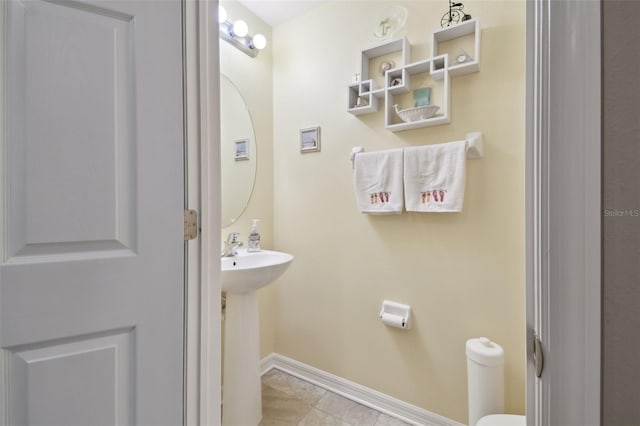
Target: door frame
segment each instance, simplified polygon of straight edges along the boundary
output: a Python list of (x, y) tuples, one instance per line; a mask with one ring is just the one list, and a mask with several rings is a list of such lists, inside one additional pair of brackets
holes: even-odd
[[(594, 418), (600, 420), (601, 344), (601, 140), (600, 3), (527, 0), (527, 13), (526, 216), (527, 426), (592, 424)], [(187, 399), (191, 401), (189, 390), (197, 388), (197, 404), (187, 402), (186, 424), (217, 425), (220, 421), (221, 384), (220, 273), (217, 261), (220, 237), (220, 204), (217, 192), (220, 184), (219, 157), (219, 62), (217, 27), (215, 21), (218, 0), (186, 0), (187, 55), (194, 55), (186, 62), (198, 65), (195, 74), (187, 72), (187, 79), (199, 89), (198, 101), (188, 103), (188, 118), (195, 120), (199, 135), (187, 137), (189, 155), (198, 151), (200, 158), (195, 186), (191, 162), (189, 168), (189, 192), (197, 186), (202, 230), (197, 247), (200, 255), (189, 256), (189, 271), (198, 271), (196, 280), (190, 272), (189, 288), (194, 288), (199, 297), (187, 306), (188, 316), (195, 315), (198, 321), (188, 323), (190, 333), (198, 327), (197, 338), (188, 338), (187, 349), (199, 354), (199, 360), (187, 358)], [(536, 378), (532, 361), (532, 336), (535, 331), (542, 341), (545, 366), (542, 377)], [(217, 141), (213, 145), (199, 141)]]
[(219, 100), (219, 52), (217, 14), (219, 0), (183, 0), (184, 42), (185, 122), (187, 148), (185, 165), (187, 185), (185, 208), (199, 211), (199, 238), (187, 243), (185, 305), (185, 409), (184, 424), (190, 426), (215, 426), (221, 424), (221, 292), (219, 256), (221, 228), (220, 207), (220, 162), (219, 141), (220, 137)]
[[(527, 17), (526, 210), (526, 234), (527, 386), (527, 426), (558, 425), (592, 425), (600, 423), (601, 341), (601, 49), (600, 1), (575, 2), (547, 0), (527, 0)], [(540, 379), (536, 378), (532, 358), (534, 333), (540, 338), (543, 347), (544, 369)]]

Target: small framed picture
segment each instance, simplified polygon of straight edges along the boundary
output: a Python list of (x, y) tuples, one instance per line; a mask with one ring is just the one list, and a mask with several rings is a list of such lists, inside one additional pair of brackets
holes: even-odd
[(300, 130), (300, 150), (302, 153), (320, 151), (320, 126), (316, 127), (312, 127)]
[(249, 159), (249, 139), (242, 139), (234, 141), (235, 146), (234, 153), (234, 157), (236, 161), (247, 160)]

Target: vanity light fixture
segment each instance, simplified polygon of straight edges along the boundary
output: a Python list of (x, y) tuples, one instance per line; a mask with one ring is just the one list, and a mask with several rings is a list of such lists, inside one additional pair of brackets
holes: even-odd
[(219, 31), (219, 37), (228, 42), (246, 54), (251, 57), (256, 57), (260, 51), (266, 47), (267, 41), (265, 36), (261, 34), (257, 34), (253, 37), (249, 35), (249, 31), (247, 23), (242, 20), (237, 20), (232, 23), (228, 18), (226, 11), (221, 5), (218, 9)]
[(246, 22), (242, 20), (237, 20), (233, 23), (232, 30), (232, 36), (242, 37), (246, 37), (248, 34), (248, 26)]

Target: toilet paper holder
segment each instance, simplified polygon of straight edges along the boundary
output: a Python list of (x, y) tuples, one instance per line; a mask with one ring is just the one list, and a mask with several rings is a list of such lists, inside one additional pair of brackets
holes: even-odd
[(404, 329), (410, 329), (410, 321), (411, 307), (408, 305), (398, 303), (392, 301), (384, 300), (382, 306), (380, 313), (380, 317), (383, 323), (386, 325)]

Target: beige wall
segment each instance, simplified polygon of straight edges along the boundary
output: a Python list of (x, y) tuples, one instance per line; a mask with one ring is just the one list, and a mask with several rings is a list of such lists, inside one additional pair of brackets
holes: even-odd
[[(236, 1), (222, 1), (230, 19), (243, 19), (248, 23), (251, 34), (262, 33), (268, 40), (267, 47), (255, 58), (250, 57), (225, 41), (220, 40), (220, 71), (236, 85), (248, 106), (253, 122), (257, 145), (256, 152), (258, 160), (256, 181), (253, 193), (246, 210), (235, 223), (222, 229), (223, 240), (231, 232), (239, 232), (241, 240), (246, 244), (247, 238), (253, 218), (261, 219), (259, 226), (263, 248), (270, 249), (273, 245), (273, 117), (272, 54), (273, 44), (271, 28)], [(263, 356), (274, 351), (274, 317), (272, 308), (275, 289), (268, 288), (259, 293), (260, 311), (261, 352)]]
[[(452, 123), (393, 134), (384, 129), (382, 112), (357, 118), (347, 113), (347, 86), (359, 68), (360, 51), (372, 45), (368, 35), (384, 2), (332, 2), (273, 30), (273, 189), (273, 240), (276, 248), (296, 255), (292, 266), (275, 285), (270, 307), (275, 316), (274, 351), (461, 422), (467, 422), (465, 340), (485, 335), (503, 346), (506, 352), (506, 411), (524, 414), (525, 405), (524, 211), (525, 1), (474, 1), (465, 8), (481, 20), (482, 38), (481, 72), (451, 79)], [(357, 144), (369, 151), (459, 140), (469, 131), (482, 131), (485, 138), (484, 158), (467, 162), (467, 182), (464, 211), (459, 214), (406, 214), (382, 217), (362, 215), (355, 208), (349, 152)], [(438, 28), (444, 10), (443, 2), (403, 2), (409, 11), (407, 36), (413, 45), (413, 62), (428, 56), (431, 30)], [(384, 298), (412, 305), (414, 324), (410, 331), (386, 328), (377, 317)], [(322, 126), (322, 152), (299, 154), (298, 129), (317, 125)]]

